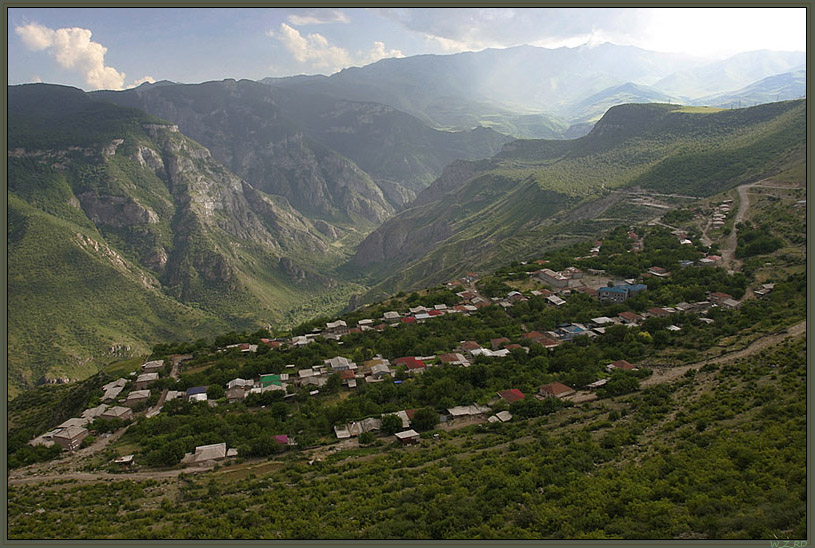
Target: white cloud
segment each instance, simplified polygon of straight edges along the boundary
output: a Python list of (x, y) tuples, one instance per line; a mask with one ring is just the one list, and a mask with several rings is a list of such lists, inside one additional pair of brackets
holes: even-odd
[(399, 50), (387, 50), (384, 42), (378, 41), (374, 41), (374, 47), (366, 54), (361, 54), (359, 56), (362, 60), (362, 64), (368, 64), (373, 63), (384, 58), (400, 58), (404, 57), (403, 53)]
[(151, 76), (147, 75), (135, 81), (132, 85), (128, 86), (128, 90), (139, 86), (144, 83), (151, 83), (151, 84), (155, 83), (155, 79)]
[(20, 37), (27, 48), (34, 51), (41, 51), (46, 50), (64, 68), (78, 71), (83, 77), (86, 83), (94, 89), (122, 89), (125, 77), (125, 73), (120, 73), (114, 67), (105, 66), (104, 59), (107, 49), (100, 44), (91, 40), (92, 34), (91, 30), (80, 28), (63, 28), (54, 30), (36, 23), (31, 23), (27, 25), (15, 27), (15, 31)]
[(336, 9), (323, 9), (321, 10), (312, 10), (302, 13), (290, 14), (287, 18), (290, 23), (300, 26), (314, 24), (341, 23), (351, 23), (350, 19), (343, 11)]
[(383, 42), (375, 41), (372, 48), (367, 51), (357, 51), (354, 56), (346, 49), (333, 45), (321, 34), (314, 33), (304, 36), (296, 29), (282, 22), (279, 32), (268, 31), (267, 35), (280, 41), (293, 56), (295, 60), (301, 63), (310, 63), (315, 69), (328, 69), (332, 71), (337, 71), (350, 66), (359, 66), (369, 64), (384, 58), (395, 57), (405, 57), (400, 50), (388, 50)]
[(279, 33), (268, 31), (268, 35), (279, 40), (299, 63), (310, 63), (317, 68), (325, 68), (337, 71), (352, 64), (349, 53), (345, 49), (331, 45), (325, 37), (317, 33), (302, 36), (298, 30), (282, 22)]
[(16, 26), (15, 31), (21, 38), (25, 46), (32, 51), (40, 51), (50, 47), (53, 43), (55, 31), (51, 29), (35, 23), (31, 23), (24, 26)]

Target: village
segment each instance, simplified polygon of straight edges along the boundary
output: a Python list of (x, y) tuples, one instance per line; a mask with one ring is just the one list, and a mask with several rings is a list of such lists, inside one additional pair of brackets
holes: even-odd
[[(438, 354), (389, 357), (378, 355), (358, 363), (341, 353), (305, 368), (289, 363), (281, 371), (260, 374), (254, 378), (233, 378), (224, 384), (193, 386), (180, 391), (173, 388), (192, 355), (176, 355), (144, 362), (138, 370), (104, 385), (98, 404), (30, 441), (30, 445), (58, 446), (70, 453), (77, 451), (88, 437), (97, 434), (93, 427), (96, 419), (121, 421), (125, 428), (134, 421), (146, 421), (160, 414), (165, 404), (177, 400), (211, 406), (227, 405), (276, 392), (281, 402), (304, 397), (318, 397), (331, 382), (341, 384), (341, 390), (352, 392), (362, 385), (407, 383), (433, 368), (458, 367), (467, 368), (482, 358), (502, 360), (519, 351), (528, 354), (534, 344), (549, 352), (577, 340), (589, 341), (603, 336), (612, 326), (638, 327), (650, 318), (665, 318), (667, 332), (680, 332), (683, 326), (669, 322), (672, 314), (691, 315), (707, 326), (716, 321), (706, 315), (713, 309), (737, 310), (742, 303), (726, 292), (708, 291), (705, 300), (650, 307), (638, 314), (630, 310), (593, 317), (583, 322), (565, 322), (548, 331), (525, 330), (519, 338), (498, 337), (487, 340), (461, 340), (457, 346)], [(601, 269), (581, 269), (572, 265), (558, 271), (549, 268), (533, 269), (549, 262), (541, 259), (527, 266), (529, 282), (539, 287), (525, 291), (511, 290), (502, 296), (488, 297), (479, 290), (479, 278), (474, 272), (444, 285), (446, 290), (455, 292), (458, 303), (409, 306), (354, 320), (335, 319), (305, 334), (224, 345), (219, 352), (254, 355), (264, 346), (266, 352), (282, 352), (332, 342), (342, 346), (344, 338), (358, 334), (378, 334), (420, 326), (451, 315), (470, 316), (489, 306), (506, 311), (531, 299), (539, 299), (551, 310), (563, 307), (573, 295), (585, 295), (603, 306), (621, 305), (648, 291), (648, 279), (667, 280), (673, 273), (661, 266), (651, 266), (637, 278), (616, 279)], [(551, 397), (572, 404), (594, 400), (615, 372), (638, 372), (638, 367), (624, 359), (607, 362), (600, 376), (577, 387), (555, 381), (540, 385), (532, 395), (510, 386), (496, 392), (488, 402), (451, 405), (424, 427), (416, 427), (413, 407), (332, 426), (336, 440), (369, 439), (376, 435), (406, 445), (420, 443), (420, 430), (428, 430), (438, 423), (447, 428), (479, 422), (511, 422), (510, 405), (528, 398), (544, 401)], [(197, 445), (179, 461), (182, 466), (208, 466), (238, 456), (238, 450), (223, 443)], [(698, 259), (678, 261), (679, 269), (715, 266), (721, 257), (705, 255)], [(295, 432), (269, 433), (280, 448), (298, 447)], [(632, 228), (626, 235), (633, 253), (643, 252), (643, 238)], [(774, 284), (761, 284), (754, 288), (753, 295), (761, 299), (772, 292)], [(128, 469), (134, 465), (135, 454), (117, 456), (114, 463)], [(691, 243), (683, 232), (673, 234), (681, 247)], [(602, 241), (595, 241), (589, 256), (599, 256)]]

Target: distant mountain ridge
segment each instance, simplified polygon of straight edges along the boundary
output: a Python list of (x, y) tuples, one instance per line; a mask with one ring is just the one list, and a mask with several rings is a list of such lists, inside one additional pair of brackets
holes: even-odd
[[(446, 55), (429, 55), (384, 59), (370, 65), (345, 69), (329, 77), (322, 76), (263, 79), (263, 83), (300, 92), (317, 93), (354, 101), (370, 101), (385, 104), (419, 118), (433, 127), (464, 130), (481, 125), (518, 137), (561, 138), (568, 134), (574, 136), (583, 122), (597, 120), (611, 105), (634, 101), (686, 103), (713, 94), (736, 90), (767, 77), (799, 68), (805, 63), (806, 53), (761, 51), (750, 52), (712, 63), (682, 55), (653, 52), (634, 47), (605, 44), (551, 49), (529, 46)], [(536, 116), (536, 124), (525, 124), (525, 117)], [(614, 90), (622, 93), (616, 100), (609, 100)]]
[(214, 157), (259, 190), (283, 197), (304, 214), (332, 223), (355, 222), (360, 219), (375, 226), (401, 208), (436, 177), (447, 163), (459, 158), (470, 159), (490, 156), (511, 139), (490, 130), (455, 133), (431, 129), (413, 117), (385, 105), (344, 101), (332, 97), (281, 90), (247, 80), (227, 80), (193, 85), (170, 85), (117, 92), (97, 92), (92, 95), (124, 106), (135, 107), (178, 124), (181, 130), (211, 150)]

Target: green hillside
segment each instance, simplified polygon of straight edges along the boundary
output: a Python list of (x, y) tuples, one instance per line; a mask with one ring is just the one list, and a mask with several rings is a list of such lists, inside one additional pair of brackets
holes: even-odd
[(373, 224), (352, 218), (345, 229), (306, 220), (284, 197), (268, 195), (248, 185), (212, 158), (209, 151), (180, 133), (177, 127), (139, 111), (91, 99), (82, 91), (61, 86), (28, 85), (9, 87), (8, 225), (9, 229), (9, 341), (10, 396), (46, 377), (84, 378), (112, 359), (141, 354), (158, 340), (206, 336), (224, 328), (255, 328), (300, 321), (312, 313), (340, 310), (358, 286), (333, 279), (325, 273), (344, 260)]
[(9, 235), (8, 277), (9, 314), (8, 347), (9, 397), (13, 398), (20, 388), (33, 386), (42, 376), (81, 378), (94, 373), (99, 364), (127, 355), (145, 354), (156, 340), (183, 340), (222, 331), (228, 324), (212, 315), (173, 300), (162, 293), (142, 270), (111, 249), (95, 229), (69, 222), (28, 205), (10, 193), (8, 211)]
[(627, 105), (612, 108), (586, 137), (570, 141), (515, 141), (488, 162), (458, 166), (458, 175), (443, 176), (418, 198), (415, 206), (388, 221), (361, 244), (351, 263), (356, 272), (365, 273), (371, 283), (377, 284), (365, 299), (369, 301), (393, 292), (428, 286), (456, 277), (469, 270), (489, 270), (512, 258), (523, 259), (552, 246), (588, 236), (616, 224), (647, 219), (690, 198), (706, 196), (770, 175), (799, 162), (804, 158), (806, 106), (804, 101), (789, 101), (745, 109), (721, 111), (659, 104)]

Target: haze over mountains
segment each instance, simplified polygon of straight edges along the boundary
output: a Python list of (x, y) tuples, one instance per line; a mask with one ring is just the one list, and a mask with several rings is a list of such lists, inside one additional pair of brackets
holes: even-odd
[[(611, 107), (623, 103), (695, 103), (726, 107), (797, 98), (805, 94), (805, 53), (754, 52), (706, 66), (688, 58), (605, 44), (601, 46), (551, 50), (529, 46), (454, 55), (388, 59), (333, 75), (184, 84), (163, 82), (121, 92), (93, 92), (42, 84), (9, 87), (9, 365), (13, 387), (28, 387), (44, 376), (84, 376), (115, 356), (143, 352), (160, 339), (203, 337), (222, 330), (284, 325), (343, 307), (351, 296), (375, 287), (367, 298), (438, 281), (561, 241), (591, 235), (612, 221), (641, 219), (652, 211), (614, 208), (626, 198), (610, 191), (629, 187), (696, 195), (709, 194), (794, 163), (804, 158), (805, 103), (796, 101), (723, 112), (685, 110), (669, 105)], [(521, 136), (551, 140), (514, 141)]]

